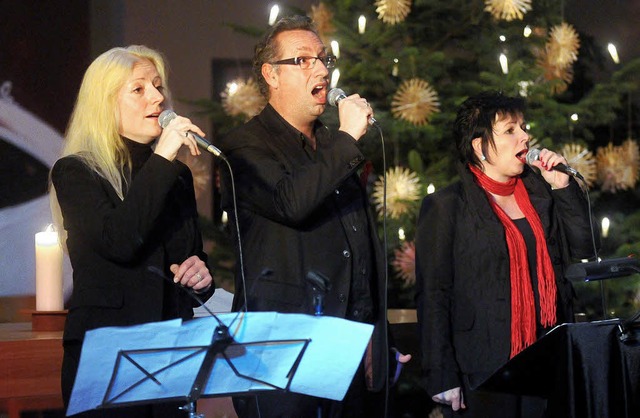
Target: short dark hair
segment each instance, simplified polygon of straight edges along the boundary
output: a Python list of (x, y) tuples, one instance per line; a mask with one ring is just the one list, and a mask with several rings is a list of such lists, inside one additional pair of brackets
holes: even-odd
[(264, 36), (262, 40), (257, 44), (254, 50), (253, 69), (261, 94), (269, 100), (269, 94), (268, 85), (262, 74), (262, 64), (272, 62), (277, 58), (279, 52), (277, 43), (275, 40), (276, 36), (283, 32), (297, 30), (304, 30), (312, 32), (319, 36), (316, 28), (310, 18), (306, 16), (296, 15), (281, 18), (274, 24)]
[(483, 167), (472, 146), (472, 139), (480, 137), (482, 142), (482, 153), (488, 158), (488, 147), (496, 148), (493, 136), (493, 127), (497, 115), (524, 115), (526, 104), (524, 98), (505, 96), (502, 92), (486, 91), (474, 96), (470, 97), (459, 107), (454, 125), (454, 134), (460, 162), (472, 164), (479, 168)]

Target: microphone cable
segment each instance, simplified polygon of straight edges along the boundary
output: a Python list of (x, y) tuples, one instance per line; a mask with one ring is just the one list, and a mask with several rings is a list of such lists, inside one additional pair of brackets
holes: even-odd
[[(387, 165), (384, 135), (379, 123), (375, 123), (370, 126), (375, 126), (380, 136), (383, 170), (383, 192), (382, 213), (383, 229), (382, 227), (383, 239), (384, 283), (383, 310), (384, 314), (384, 321), (383, 325), (384, 329), (384, 341), (386, 345), (382, 350), (389, 351), (389, 329), (390, 325), (388, 322), (388, 287), (389, 283), (388, 266), (388, 254), (387, 247), (388, 243), (387, 224)], [(384, 418), (388, 417), (390, 392), (389, 372), (390, 362), (389, 358), (390, 354), (388, 351), (385, 356), (384, 371), (384, 386), (385, 390), (384, 405)]]
[[(594, 258), (596, 262), (600, 262), (600, 258), (598, 252), (598, 250), (595, 237), (594, 222), (592, 211), (591, 201), (589, 192), (589, 188), (585, 180), (580, 176), (580, 180), (584, 186), (585, 194), (587, 202), (588, 213), (590, 226), (591, 236), (592, 245), (594, 254)], [(605, 294), (604, 281), (600, 280), (599, 287), (600, 285), (600, 293), (601, 303), (603, 314), (602, 320), (606, 320), (607, 316), (607, 311)]]
[[(228, 168), (230, 177), (231, 192), (233, 212), (238, 249), (238, 260), (239, 266), (238, 266), (242, 284), (242, 289), (244, 301), (244, 305), (230, 324), (229, 329), (239, 317), (240, 313), (248, 311), (247, 290), (246, 285), (245, 270), (241, 235), (239, 226), (238, 209), (234, 175), (231, 165), (227, 159), (221, 154), (219, 157), (224, 161)], [(237, 289), (235, 289), (236, 293)]]

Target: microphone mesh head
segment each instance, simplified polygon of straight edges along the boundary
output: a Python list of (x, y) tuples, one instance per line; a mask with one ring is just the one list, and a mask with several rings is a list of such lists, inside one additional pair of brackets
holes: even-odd
[(533, 148), (528, 151), (526, 155), (526, 160), (527, 164), (531, 165), (532, 163), (533, 162), (539, 159), (540, 150), (536, 148)]
[(159, 115), (158, 120), (159, 125), (164, 129), (177, 115), (174, 111), (170, 109), (166, 109)]
[(332, 88), (328, 93), (327, 97), (328, 103), (332, 106), (337, 106), (338, 103), (341, 99), (346, 97), (345, 93), (342, 89), (338, 88)]

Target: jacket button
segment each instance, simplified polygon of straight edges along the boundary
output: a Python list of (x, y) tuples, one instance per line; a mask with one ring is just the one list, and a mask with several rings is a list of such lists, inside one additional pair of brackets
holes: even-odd
[(337, 188), (335, 191), (335, 194), (339, 195), (340, 193), (340, 192)]
[(349, 258), (351, 254), (350, 253), (348, 250), (344, 250), (342, 253), (345, 258)]
[(346, 295), (341, 293), (339, 296), (339, 300), (342, 304), (343, 303), (346, 301)]

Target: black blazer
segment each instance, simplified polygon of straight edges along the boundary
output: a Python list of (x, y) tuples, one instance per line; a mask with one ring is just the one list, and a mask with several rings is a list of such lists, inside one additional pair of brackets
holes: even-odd
[[(376, 271), (370, 284), (374, 300), (375, 328), (373, 340), (374, 376), (376, 390), (382, 388), (384, 357), (388, 352), (385, 337), (386, 316), (382, 310), (384, 291), (384, 260), (375, 225), (367, 203), (365, 192), (355, 172), (364, 159), (352, 136), (342, 132), (330, 133), (326, 127), (318, 125), (317, 129), (323, 131), (318, 137), (316, 152), (312, 156), (304, 150), (302, 135), (289, 124), (268, 104), (259, 115), (221, 140), (220, 146), (232, 167), (236, 192), (245, 272), (248, 306), (250, 311), (275, 311), (289, 313), (313, 313), (311, 288), (305, 282), (307, 271), (314, 270), (330, 279), (331, 287), (325, 298), (325, 315), (345, 318), (354, 268), (352, 254), (357, 234), (366, 234)], [(231, 182), (228, 171), (223, 169), (222, 205), (229, 215), (234, 233), (233, 204)], [(244, 300), (242, 277), (238, 270), (236, 277), (235, 309), (243, 308)], [(366, 203), (358, 209), (351, 206), (353, 196)]]
[[(206, 262), (208, 258), (202, 249), (202, 241), (197, 222), (197, 215), (192, 177), (188, 167), (178, 162), (172, 162), (152, 153), (134, 179), (124, 199), (119, 198), (110, 184), (74, 156), (65, 157), (57, 161), (52, 169), (51, 177), (64, 218), (64, 225), (68, 233), (66, 242), (73, 270), (73, 291), (69, 303), (64, 335), (64, 343), (81, 341), (86, 330), (107, 326), (123, 326), (180, 317), (186, 320), (193, 317), (193, 306), (198, 304), (178, 287), (149, 272), (147, 266), (156, 266), (168, 276), (173, 277), (168, 268), (173, 263), (180, 263), (192, 255), (196, 255)], [(213, 292), (213, 288), (201, 296), (206, 300)]]
[[(509, 257), (503, 227), (490, 205), (484, 191), (475, 183), (469, 169), (465, 167), (460, 170), (461, 181), (423, 199), (416, 237), (416, 296), (421, 343), (422, 367), (428, 391), (431, 396), (461, 385), (462, 375), (467, 375), (472, 388), (509, 359), (511, 318)], [(539, 174), (526, 166), (521, 177), (529, 193), (530, 199), (541, 220), (551, 261), (555, 272), (558, 292), (557, 303), (558, 323), (573, 321), (572, 305), (573, 287), (564, 277), (564, 269), (573, 259), (592, 257), (594, 252), (586, 198), (578, 185), (573, 179), (567, 188), (552, 191)]]

